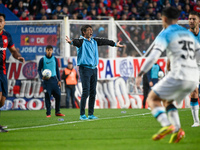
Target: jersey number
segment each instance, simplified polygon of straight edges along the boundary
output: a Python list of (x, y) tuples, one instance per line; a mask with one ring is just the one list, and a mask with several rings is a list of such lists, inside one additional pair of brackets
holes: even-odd
[(189, 58), (193, 60), (194, 58), (195, 60), (195, 53), (193, 48), (191, 48), (191, 45), (193, 45), (193, 42), (189, 41), (181, 40), (183, 41), (179, 41), (179, 44), (183, 45), (182, 48), (182, 50), (187, 51), (187, 54), (186, 55), (182, 54), (181, 57), (181, 58), (185, 59)]

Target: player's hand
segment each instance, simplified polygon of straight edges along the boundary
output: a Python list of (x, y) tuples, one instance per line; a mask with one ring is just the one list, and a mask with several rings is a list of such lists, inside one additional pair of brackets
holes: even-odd
[(142, 80), (142, 76), (137, 76), (136, 79), (136, 86), (139, 87), (140, 87), (140, 84)]
[(58, 81), (58, 86), (61, 87), (61, 81)]
[(25, 63), (25, 59), (22, 57), (18, 57), (17, 59), (23, 63)]
[(121, 41), (118, 41), (116, 46), (119, 47), (123, 48), (124, 46), (125, 45), (121, 45), (120, 42)]
[(67, 43), (71, 44), (71, 42), (72, 42), (68, 36), (66, 36), (66, 39), (65, 39)]
[(153, 86), (153, 82), (151, 80), (149, 83), (150, 88), (151, 87)]
[(42, 79), (45, 80), (49, 80), (51, 78), (49, 77), (44, 77), (43, 75)]

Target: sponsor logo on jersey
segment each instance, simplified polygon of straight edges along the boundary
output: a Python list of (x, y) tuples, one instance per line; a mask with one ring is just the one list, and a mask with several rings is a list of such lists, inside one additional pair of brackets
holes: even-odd
[(0, 47), (0, 51), (6, 50), (6, 48), (4, 48)]

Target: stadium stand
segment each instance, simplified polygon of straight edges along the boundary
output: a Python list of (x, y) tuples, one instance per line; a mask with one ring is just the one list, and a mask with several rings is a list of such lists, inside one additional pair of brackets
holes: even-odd
[(114, 17), (116, 21), (117, 20), (160, 20), (160, 14), (163, 8), (170, 6), (174, 6), (181, 10), (181, 14), (179, 18), (180, 20), (184, 20), (188, 18), (188, 13), (192, 10), (199, 12), (200, 10), (200, 0), (95, 0), (37, 0), (0, 0), (0, 4), (2, 3), (6, 7), (12, 11), (20, 20), (38, 20), (45, 19), (43, 20), (50, 19), (61, 19), (65, 16), (69, 16), (70, 19), (76, 19), (93, 20), (97, 19), (99, 20), (106, 19), (110, 17)]

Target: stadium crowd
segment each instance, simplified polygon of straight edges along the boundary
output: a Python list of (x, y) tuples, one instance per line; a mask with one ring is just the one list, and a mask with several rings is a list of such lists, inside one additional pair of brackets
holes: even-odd
[(38, 20), (57, 19), (61, 19), (65, 16), (69, 16), (70, 19), (77, 19), (92, 20), (96, 19), (100, 20), (110, 18), (108, 17), (113, 17), (117, 20), (155, 20), (155, 19), (159, 20), (161, 17), (161, 12), (163, 8), (170, 6), (174, 6), (181, 10), (181, 14), (178, 19), (182, 20), (187, 19), (190, 11), (192, 10), (200, 12), (200, 0), (0, 0), (0, 4), (2, 3), (16, 15), (21, 20)]

